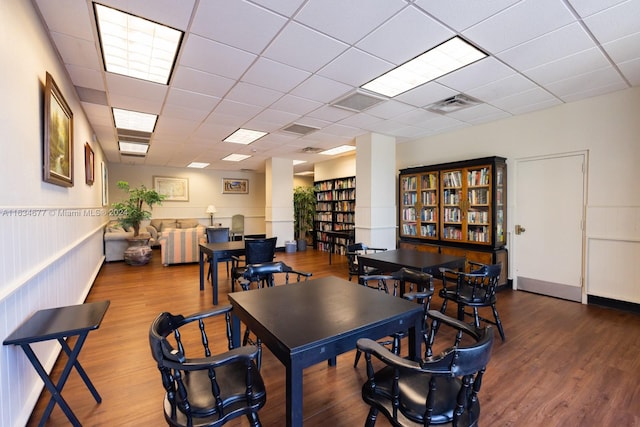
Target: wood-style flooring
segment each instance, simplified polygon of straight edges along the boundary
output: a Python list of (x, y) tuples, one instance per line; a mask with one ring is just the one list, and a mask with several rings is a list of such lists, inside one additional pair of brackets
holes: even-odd
[[(498, 294), (498, 309), (503, 320), (507, 340), (503, 344), (497, 336), (480, 395), (482, 409), (480, 421), (481, 426), (618, 426), (640, 426), (640, 315), (597, 306), (589, 306), (524, 292), (505, 290)], [(102, 397), (102, 403), (97, 405), (74, 369), (62, 394), (84, 426), (165, 426), (162, 410), (163, 390), (159, 373), (150, 354), (147, 335), (150, 321), (162, 311), (187, 314), (212, 308), (211, 286), (200, 292), (198, 264), (162, 267), (159, 251), (155, 250), (150, 265), (133, 267), (120, 262), (104, 264), (88, 297), (88, 301), (111, 300), (111, 305), (100, 328), (90, 333), (80, 356), (80, 361)], [(360, 389), (365, 377), (363, 361), (353, 369), (354, 350), (339, 356), (335, 368), (321, 363), (304, 370), (304, 426), (350, 427), (363, 425), (369, 408), (361, 400)], [(265, 348), (262, 371), (268, 392), (267, 405), (259, 412), (264, 427), (284, 425), (285, 397), (285, 370), (277, 359)], [(331, 275), (347, 278), (347, 264), (344, 256), (334, 256), (330, 267), (327, 254), (310, 249), (304, 252), (277, 254), (277, 258), (298, 269), (313, 272), (315, 277)], [(225, 305), (230, 287), (224, 263), (219, 265), (220, 301)], [(37, 404), (27, 426), (36, 426), (50, 396), (45, 390)], [(65, 426), (69, 423), (57, 404), (46, 426)], [(227, 424), (233, 426), (248, 426), (245, 418)], [(61, 366), (58, 362), (53, 371), (54, 379), (59, 377)], [(441, 301), (436, 295), (431, 307), (440, 309)], [(388, 422), (380, 417), (376, 425), (389, 426)]]

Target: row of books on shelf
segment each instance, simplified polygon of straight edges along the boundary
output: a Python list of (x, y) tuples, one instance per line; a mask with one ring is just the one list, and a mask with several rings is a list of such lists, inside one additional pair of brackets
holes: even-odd
[[(341, 242), (343, 243), (338, 242), (336, 238), (336, 245), (333, 245), (333, 253), (343, 255), (347, 254), (346, 253), (346, 242)], [(327, 252), (331, 250), (331, 245), (329, 242), (321, 241), (318, 240), (316, 243), (317, 243), (317, 250)]]
[(402, 220), (405, 221), (416, 221), (416, 212), (415, 208), (409, 207), (411, 208), (403, 208), (401, 212)]
[(424, 189), (437, 189), (438, 185), (438, 178), (437, 174), (433, 173), (429, 173), (429, 174), (421, 176), (421, 188)]
[(434, 208), (423, 208), (421, 214), (421, 220), (424, 221), (431, 221), (433, 222), (437, 221), (437, 210)]
[(446, 222), (461, 222), (461, 209), (456, 207), (449, 207), (445, 208), (443, 214), (445, 223)]
[(355, 202), (353, 201), (340, 201), (336, 203), (335, 204), (335, 211), (340, 212), (351, 212), (355, 211)]
[(401, 182), (401, 187), (402, 191), (416, 191), (417, 189), (417, 177), (413, 176), (408, 176), (406, 177), (402, 177)]
[(355, 200), (355, 189), (350, 189), (346, 190), (336, 190), (316, 193), (316, 200), (320, 202), (325, 201), (332, 201), (339, 200), (337, 201), (346, 200)]
[(335, 189), (351, 189), (356, 187), (356, 178), (354, 177), (350, 177), (348, 178), (336, 179), (335, 182)]
[(437, 203), (437, 195), (436, 191), (422, 191), (421, 196), (421, 200), (423, 205), (436, 205)]
[(482, 204), (489, 204), (489, 194), (488, 189), (482, 189), (472, 189), (468, 191), (468, 199), (470, 203), (475, 205)]
[(461, 171), (454, 171), (450, 172), (443, 172), (443, 186), (446, 187), (454, 187), (454, 188), (462, 186), (462, 178)]
[(336, 213), (335, 216), (335, 221), (337, 222), (350, 223), (354, 223), (355, 214), (350, 212), (348, 213)]
[(412, 206), (416, 204), (417, 200), (417, 196), (416, 192), (404, 192), (402, 196), (402, 204), (406, 206)]
[(468, 219), (468, 223), (479, 224), (488, 224), (489, 222), (489, 213), (490, 212), (486, 211), (471, 210), (467, 212)]
[(488, 243), (490, 238), (489, 228), (486, 226), (480, 226), (478, 227), (473, 227), (468, 229), (467, 233), (467, 237), (469, 241), (477, 242)]
[(443, 203), (445, 204), (449, 204), (454, 205), (459, 204), (460, 200), (460, 192), (456, 190), (444, 190), (443, 195)]
[[(437, 237), (437, 228), (435, 224), (420, 225), (421, 236), (432, 237), (434, 238)], [(402, 234), (406, 236), (417, 236), (417, 224), (413, 223), (407, 223), (402, 225)]]
[(490, 175), (489, 168), (485, 167), (478, 170), (472, 170), (468, 171), (467, 178), (467, 182), (468, 186), (484, 186), (489, 185), (489, 179)]

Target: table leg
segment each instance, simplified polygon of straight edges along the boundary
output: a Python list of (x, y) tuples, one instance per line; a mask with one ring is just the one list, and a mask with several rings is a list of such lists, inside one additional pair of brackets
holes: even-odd
[[(95, 387), (90, 380), (80, 363), (76, 357), (74, 365), (77, 371), (85, 383), (87, 387), (92, 394), (97, 403), (101, 403), (102, 399)], [(66, 340), (60, 338), (58, 340), (66, 354), (70, 359), (72, 356), (72, 350), (67, 343)]]
[(199, 263), (200, 283), (200, 291), (204, 291), (204, 254), (201, 248), (200, 247), (199, 254)]
[(74, 364), (80, 349), (87, 335), (79, 336), (78, 341), (68, 360), (57, 385), (54, 384), (41, 364), (34, 352), (28, 344), (22, 344), (21, 347), (34, 367), (52, 396), (39, 422), (39, 427), (43, 427), (46, 421), (49, 417), (56, 403), (58, 404), (71, 423), (75, 427), (81, 427), (81, 424), (61, 394), (62, 389)]
[(303, 423), (303, 370), (295, 360), (290, 360), (286, 367), (286, 427), (302, 427)]
[(215, 252), (210, 258), (210, 268), (212, 272), (212, 276), (211, 280), (212, 284), (213, 300), (213, 305), (218, 305), (218, 257)]
[(232, 342), (233, 348), (237, 348), (240, 347), (241, 343), (241, 322), (239, 318), (232, 312)]

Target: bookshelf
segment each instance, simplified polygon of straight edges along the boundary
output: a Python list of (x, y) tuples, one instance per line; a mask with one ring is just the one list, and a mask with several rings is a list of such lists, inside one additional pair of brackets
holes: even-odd
[(319, 250), (328, 251), (333, 247), (333, 253), (344, 254), (346, 246), (351, 243), (352, 238), (330, 236), (330, 232), (338, 232), (353, 233), (355, 228), (356, 180), (354, 176), (314, 182), (314, 187), (317, 199), (314, 238), (314, 247)]
[(506, 239), (506, 158), (490, 157), (405, 169), (401, 170), (399, 176), (399, 229), (400, 247), (411, 247), (422, 250), (466, 256), (469, 261), (491, 263), (504, 262), (502, 282), (506, 283), (507, 272)]

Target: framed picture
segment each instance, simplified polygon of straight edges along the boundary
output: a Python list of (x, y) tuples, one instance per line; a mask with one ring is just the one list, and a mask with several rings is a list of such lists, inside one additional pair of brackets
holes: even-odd
[(223, 190), (223, 194), (247, 194), (249, 191), (249, 183), (248, 179), (239, 179), (223, 178), (222, 186)]
[(165, 201), (189, 201), (189, 193), (188, 178), (181, 178), (167, 177), (153, 176), (154, 184), (154, 189), (160, 194), (165, 196)]
[(103, 160), (101, 163), (101, 168), (102, 190), (102, 206), (107, 206), (108, 204), (108, 173), (106, 165)]
[(87, 185), (93, 185), (94, 181), (94, 153), (89, 144), (85, 142), (85, 152), (84, 150), (85, 158), (85, 180)]
[(44, 109), (43, 171), (43, 180), (56, 185), (68, 187), (73, 187), (73, 114), (57, 86), (51, 75), (47, 72), (45, 86)]

